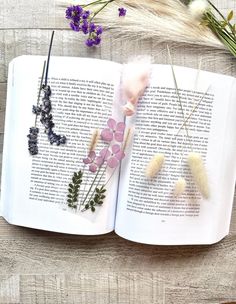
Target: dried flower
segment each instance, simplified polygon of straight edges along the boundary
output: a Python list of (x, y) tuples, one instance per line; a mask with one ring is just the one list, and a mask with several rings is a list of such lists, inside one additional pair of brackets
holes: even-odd
[(202, 195), (204, 198), (208, 199), (209, 197), (209, 192), (208, 179), (206, 169), (203, 162), (201, 155), (198, 153), (191, 152), (188, 156), (188, 164), (190, 168), (193, 178), (199, 191)]
[(185, 190), (186, 186), (186, 182), (184, 178), (180, 178), (176, 181), (174, 191), (174, 195), (178, 197), (178, 196), (182, 195)]
[(126, 14), (126, 9), (122, 7), (120, 8), (118, 8), (119, 16), (120, 17), (124, 17)]
[(201, 19), (202, 18), (204, 13), (206, 12), (209, 7), (209, 5), (207, 1), (205, 0), (194, 0), (190, 2), (189, 6), (189, 10), (192, 16), (197, 19)]
[(125, 115), (130, 116), (134, 114), (135, 108), (140, 97), (143, 95), (144, 91), (149, 84), (150, 73), (151, 69), (151, 60), (149, 56), (139, 56), (132, 61), (125, 65), (122, 78), (122, 89), (124, 96), (126, 100), (126, 104), (123, 109)]
[[(81, 31), (84, 35), (88, 35), (88, 37), (85, 42), (85, 44), (89, 47), (96, 46), (100, 44), (101, 40), (101, 35), (103, 31), (103, 27), (99, 25), (95, 25), (92, 21), (96, 14), (84, 9), (82, 6), (78, 5), (74, 6), (69, 6), (66, 10), (65, 18), (70, 20), (70, 26), (73, 31), (79, 32)], [(91, 4), (89, 4), (85, 6), (89, 6)]]
[(91, 151), (95, 151), (97, 144), (99, 140), (100, 134), (100, 132), (97, 128), (95, 131), (94, 129), (91, 140), (89, 144), (88, 151), (91, 152)]
[(96, 153), (94, 151), (90, 151), (87, 158), (83, 159), (83, 163), (87, 165), (89, 165), (89, 171), (93, 173), (95, 173), (99, 167), (101, 167), (104, 162), (104, 158), (103, 158), (100, 156), (96, 156)]
[(122, 142), (123, 140), (124, 135), (125, 125), (123, 122), (119, 122), (117, 123), (114, 119), (110, 118), (107, 122), (107, 124), (108, 128), (103, 129), (101, 133), (101, 137), (104, 141), (111, 142), (112, 140), (116, 140), (118, 142)]
[(125, 157), (124, 151), (122, 150), (118, 144), (115, 144), (111, 146), (111, 149), (107, 148), (102, 149), (100, 152), (100, 157), (107, 162), (108, 167), (112, 168), (116, 168), (119, 164), (121, 160)]
[(129, 144), (131, 137), (132, 137), (133, 129), (134, 128), (130, 127), (125, 134), (124, 142), (122, 148), (122, 149), (125, 153), (127, 147)]
[(31, 127), (30, 130), (29, 134), (26, 136), (29, 138), (28, 141), (28, 149), (31, 155), (35, 155), (38, 154), (38, 137), (39, 129), (36, 127)]
[(158, 174), (162, 167), (164, 163), (164, 154), (161, 153), (157, 153), (150, 161), (147, 166), (146, 169), (146, 177), (149, 178), (153, 178)]

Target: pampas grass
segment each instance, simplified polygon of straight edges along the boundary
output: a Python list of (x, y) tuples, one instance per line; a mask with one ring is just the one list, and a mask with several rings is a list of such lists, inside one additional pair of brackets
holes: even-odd
[(175, 184), (174, 193), (175, 196), (178, 197), (184, 193), (186, 186), (186, 182), (184, 178), (179, 178), (176, 182)]
[(151, 159), (146, 168), (146, 172), (145, 173), (147, 178), (153, 178), (158, 174), (162, 167), (164, 163), (164, 154), (160, 153), (158, 153)]
[(188, 164), (193, 177), (195, 183), (199, 191), (205, 199), (208, 199), (210, 195), (209, 190), (208, 179), (206, 169), (204, 165), (204, 163), (200, 154), (199, 153), (191, 152), (188, 156)]
[[(188, 7), (178, 0), (160, 0), (156, 1), (152, 0), (125, 0), (123, 1), (115, 1), (108, 5), (102, 12), (96, 16), (96, 22), (111, 30), (111, 34), (114, 36), (132, 40), (147, 39), (153, 38), (155, 42), (171, 42), (171, 41), (188, 44), (208, 46), (222, 49), (226, 48), (218, 39), (207, 27), (199, 24), (199, 21), (195, 20), (189, 12)], [(119, 18), (117, 13), (120, 6), (124, 6), (127, 10), (127, 15), (123, 18)]]

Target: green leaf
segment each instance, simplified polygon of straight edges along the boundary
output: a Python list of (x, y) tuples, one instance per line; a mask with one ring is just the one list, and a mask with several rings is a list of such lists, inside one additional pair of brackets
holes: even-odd
[(202, 20), (200, 23), (200, 25), (207, 26), (209, 25), (209, 21), (207, 20)]
[(73, 184), (70, 183), (69, 186), (71, 188), (75, 187), (73, 185)]
[(86, 210), (89, 209), (89, 204), (86, 204), (85, 207)]
[(77, 202), (77, 198), (74, 197), (73, 200), (74, 204), (75, 203)]
[(235, 25), (234, 23), (233, 28), (232, 30), (235, 35), (236, 31), (236, 24)]
[(96, 212), (94, 211), (96, 210), (94, 206), (92, 206), (91, 209), (92, 212)]
[(101, 205), (103, 204), (103, 201), (100, 201), (96, 204)]
[(71, 194), (73, 192), (71, 188), (68, 189), (68, 190)]
[(90, 202), (90, 206), (93, 206), (95, 203), (92, 199)]
[(106, 196), (105, 195), (101, 195), (100, 198), (101, 199), (105, 199)]
[(70, 204), (73, 202), (71, 201), (73, 200), (69, 199), (66, 201)]
[(100, 193), (105, 193), (106, 191), (106, 189), (102, 189), (104, 190), (100, 191)]
[(100, 192), (99, 188), (97, 188), (95, 189), (96, 193), (100, 193)]
[(234, 14), (233, 10), (231, 10), (228, 15), (227, 17), (227, 21), (233, 20), (232, 19)]
[(68, 198), (72, 198), (72, 195), (70, 194), (67, 195)]

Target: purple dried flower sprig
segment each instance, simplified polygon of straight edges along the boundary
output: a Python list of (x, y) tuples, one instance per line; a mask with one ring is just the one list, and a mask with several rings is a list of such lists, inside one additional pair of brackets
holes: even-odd
[[(70, 26), (73, 31), (80, 32), (87, 36), (85, 43), (88, 47), (98, 46), (101, 42), (101, 36), (103, 32), (103, 29), (101, 25), (96, 25), (93, 21), (96, 15), (97, 15), (109, 4), (115, 0), (108, 0), (106, 1), (102, 0), (98, 0), (89, 3), (85, 5), (75, 5), (67, 7), (65, 14), (66, 19), (70, 20)], [(120, 17), (126, 15), (126, 9), (122, 7), (118, 9), (118, 13)], [(91, 8), (95, 7), (99, 9), (94, 11), (86, 9), (89, 7)]]
[[(31, 155), (35, 155), (38, 154), (38, 142), (37, 137), (40, 129), (36, 128), (37, 120), (38, 116), (40, 115), (40, 121), (44, 127), (50, 143), (51, 144), (61, 145), (66, 143), (66, 137), (61, 135), (57, 135), (53, 130), (55, 125), (53, 121), (53, 117), (51, 113), (52, 107), (50, 98), (51, 94), (51, 87), (47, 84), (48, 78), (48, 74), (50, 57), (53, 39), (54, 35), (54, 30), (52, 34), (48, 54), (47, 63), (45, 60), (44, 63), (43, 69), (39, 91), (37, 101), (37, 106), (33, 105), (32, 110), (33, 114), (35, 114), (35, 122), (34, 127), (30, 128), (30, 132), (28, 135), (29, 140), (28, 141), (28, 149)], [(39, 103), (41, 94), (43, 90), (42, 104)], [(43, 85), (43, 78), (45, 83)], [(45, 80), (44, 78), (45, 73)]]
[(85, 42), (88, 47), (93, 47), (91, 46), (99, 45), (101, 41), (101, 35), (103, 31), (102, 27), (98, 25), (95, 25), (92, 21), (93, 17), (91, 17), (91, 12), (87, 10), (84, 10), (81, 5), (77, 5), (75, 6), (71, 6), (67, 8), (66, 13), (66, 18), (70, 20), (70, 26), (72, 30), (77, 32), (81, 32), (88, 37)]
[(33, 114), (35, 114), (35, 120), (34, 127), (31, 127), (29, 130), (29, 134), (27, 135), (28, 139), (28, 148), (29, 152), (31, 155), (35, 155), (38, 154), (38, 137), (39, 129), (36, 127), (38, 115), (40, 115), (41, 111), (41, 107), (39, 104), (42, 87), (43, 81), (46, 65), (46, 61), (44, 61), (43, 69), (40, 83), (37, 101), (37, 105), (36, 106), (34, 105), (32, 109)]

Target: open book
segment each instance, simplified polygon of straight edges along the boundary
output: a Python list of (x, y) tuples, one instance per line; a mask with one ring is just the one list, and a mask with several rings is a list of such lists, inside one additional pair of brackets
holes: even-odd
[[(113, 231), (122, 237), (136, 242), (165, 245), (184, 244), (210, 244), (218, 241), (228, 234), (232, 207), (236, 172), (236, 82), (234, 78), (213, 73), (175, 66), (175, 70), (179, 91), (186, 117), (192, 112), (194, 106), (202, 97), (202, 101), (191, 116), (188, 126), (192, 149), (202, 155), (209, 176), (210, 199), (203, 199), (193, 181), (186, 162), (186, 156), (191, 150), (184, 128), (176, 135), (183, 122), (176, 94), (171, 67), (167, 65), (152, 65), (150, 84), (139, 101), (136, 115), (126, 119), (126, 125), (135, 127), (133, 135), (120, 169), (116, 171), (109, 183), (105, 202), (93, 217), (81, 213), (68, 210), (66, 201), (68, 185), (72, 175), (81, 168), (91, 130), (104, 128), (109, 117), (123, 122), (124, 117), (120, 109), (122, 105), (120, 87), (122, 64), (95, 59), (52, 57), (49, 72), (49, 84), (52, 90), (52, 104), (57, 133), (67, 135), (67, 144), (59, 147), (49, 144), (44, 135), (39, 138), (40, 153), (32, 157), (28, 152), (27, 134), (35, 119), (32, 113), (32, 105), (36, 103), (39, 84), (44, 58), (39, 56), (23, 56), (14, 59), (9, 66), (8, 89), (3, 159), (1, 198), (1, 214), (11, 224), (65, 233), (88, 235), (104, 234)], [(145, 169), (150, 158), (158, 152), (165, 154), (165, 164), (156, 178), (150, 180), (145, 177)], [(177, 199), (173, 194), (174, 183), (181, 175), (187, 180), (186, 191)]]

